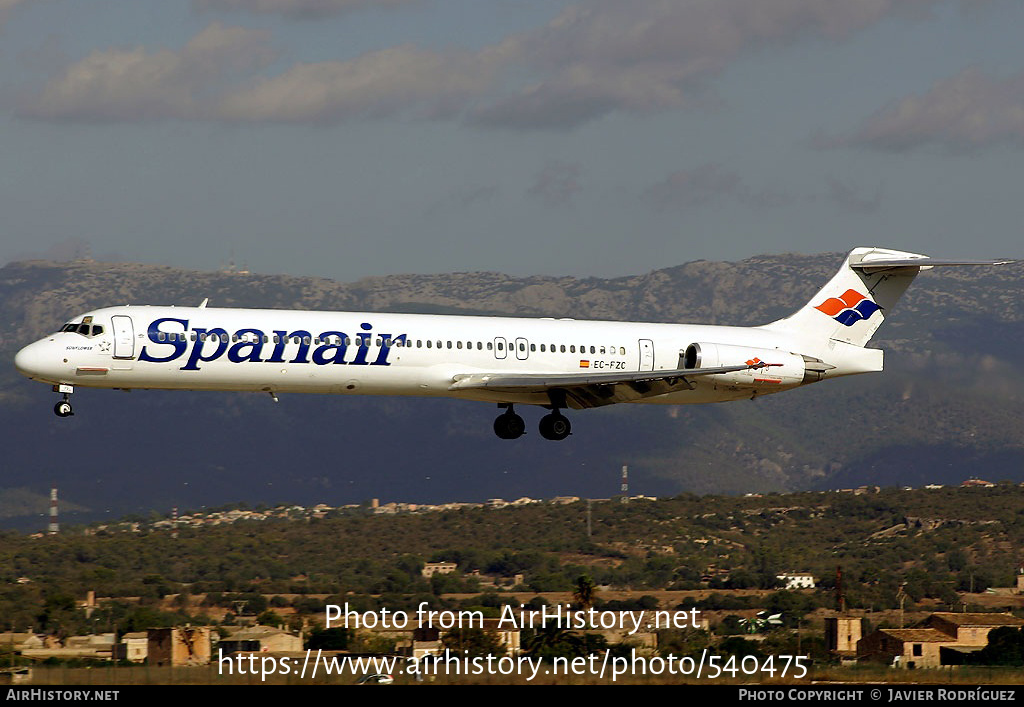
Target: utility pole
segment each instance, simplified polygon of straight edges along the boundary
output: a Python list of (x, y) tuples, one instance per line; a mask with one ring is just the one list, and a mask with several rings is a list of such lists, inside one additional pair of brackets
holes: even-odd
[(904, 582), (899, 585), (897, 596), (899, 600), (900, 624), (900, 629), (904, 628), (904, 605), (907, 596), (904, 589), (906, 583)]

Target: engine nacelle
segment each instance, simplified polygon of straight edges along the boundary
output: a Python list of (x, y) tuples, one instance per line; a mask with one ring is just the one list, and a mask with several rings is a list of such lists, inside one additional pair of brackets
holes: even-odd
[(821, 379), (813, 367), (809, 367), (805, 356), (781, 350), (701, 342), (688, 345), (684, 355), (683, 369), (712, 368), (726, 366), (768, 364), (764, 366), (728, 373), (707, 376), (702, 379), (712, 381), (717, 385), (738, 388), (777, 389), (796, 386), (806, 382), (811, 382)]

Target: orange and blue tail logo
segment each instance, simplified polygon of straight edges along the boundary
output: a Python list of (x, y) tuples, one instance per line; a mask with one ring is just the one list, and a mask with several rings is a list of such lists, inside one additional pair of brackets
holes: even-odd
[(851, 326), (857, 322), (869, 319), (880, 307), (864, 295), (852, 289), (849, 289), (838, 298), (830, 298), (814, 308), (835, 319), (845, 326)]

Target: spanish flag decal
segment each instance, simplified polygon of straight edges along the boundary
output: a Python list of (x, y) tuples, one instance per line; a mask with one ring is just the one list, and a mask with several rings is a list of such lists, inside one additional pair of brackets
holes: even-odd
[(589, 368), (590, 364), (590, 360), (580, 360), (579, 365), (580, 368)]

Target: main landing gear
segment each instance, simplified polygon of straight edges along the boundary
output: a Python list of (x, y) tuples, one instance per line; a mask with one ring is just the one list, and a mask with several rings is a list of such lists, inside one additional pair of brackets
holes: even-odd
[(495, 419), (494, 426), (495, 434), (501, 439), (516, 439), (523, 435), (525, 431), (525, 424), (523, 420), (519, 415), (515, 414), (512, 404), (499, 404), (499, 407), (506, 407), (506, 412), (500, 415)]
[[(507, 410), (496, 418), (494, 424), (495, 434), (502, 439), (517, 439), (525, 433), (525, 424), (521, 416), (515, 413), (512, 404), (498, 404)], [(556, 441), (562, 440), (571, 434), (571, 425), (568, 419), (556, 408), (553, 412), (543, 417), (539, 424), (539, 433), (546, 439)]]
[(571, 434), (571, 425), (568, 418), (564, 417), (557, 409), (542, 418), (539, 424), (539, 430), (541, 435), (546, 439), (555, 441), (559, 441), (564, 439)]
[(62, 400), (55, 404), (54, 409), (55, 414), (59, 417), (68, 417), (74, 415), (70, 400), (70, 394), (74, 391), (73, 386), (69, 385), (55, 385), (53, 388), (54, 392), (62, 393)]

